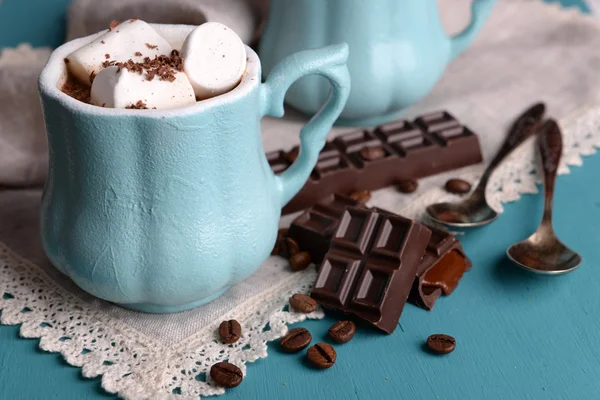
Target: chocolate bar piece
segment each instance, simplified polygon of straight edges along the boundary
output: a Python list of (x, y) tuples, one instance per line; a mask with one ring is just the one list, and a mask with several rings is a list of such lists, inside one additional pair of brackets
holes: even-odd
[(309, 253), (312, 261), (319, 265), (329, 249), (331, 240), (338, 227), (347, 206), (359, 206), (358, 201), (346, 196), (336, 194), (332, 194), (323, 199), (311, 208), (295, 219), (290, 226), (288, 236), (295, 240), (301, 249)]
[(472, 263), (465, 254), (459, 241), (451, 233), (428, 226), (432, 233), (426, 252), (418, 267), (416, 277), (409, 298), (409, 302), (427, 310), (431, 310), (440, 294), (449, 295), (455, 289), (464, 272), (472, 267)]
[[(481, 162), (482, 158), (478, 137), (446, 111), (422, 115), (413, 122), (402, 120), (383, 125), (371, 130), (361, 130), (342, 135), (327, 143), (320, 154), (316, 166), (303, 188), (282, 210), (285, 214), (310, 207), (327, 196), (337, 192), (346, 195), (359, 190), (376, 190), (406, 179), (415, 179), (463, 167)], [(266, 154), (272, 169), (276, 173), (281, 173), (290, 165), (295, 157), (286, 157), (286, 153), (282, 150)], [(293, 148), (290, 153), (296, 153), (298, 148)], [(377, 151), (364, 151), (368, 149)]]
[(414, 281), (417, 270), (432, 233), (427, 227), (403, 217), (387, 213), (381, 213), (377, 210), (354, 207), (347, 207), (342, 217), (329, 249), (321, 265), (311, 296), (324, 306), (351, 314), (368, 322), (387, 333), (392, 333), (396, 327)]

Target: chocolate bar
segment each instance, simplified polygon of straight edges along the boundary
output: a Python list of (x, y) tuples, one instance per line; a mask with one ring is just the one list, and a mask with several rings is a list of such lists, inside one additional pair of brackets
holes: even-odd
[(330, 246), (331, 240), (338, 227), (347, 206), (359, 206), (359, 202), (349, 197), (337, 194), (333, 194), (326, 197), (295, 219), (290, 226), (288, 236), (296, 241), (301, 249), (309, 253), (312, 261), (319, 265), (328, 251)]
[(392, 333), (395, 329), (414, 282), (417, 270), (432, 233), (427, 227), (406, 218), (377, 210), (354, 207), (347, 207), (342, 217), (329, 249), (321, 265), (311, 296), (320, 303), (328, 308), (340, 310), (364, 320), (387, 333)]
[[(408, 299), (411, 303), (427, 310), (432, 309), (437, 299), (443, 293), (447, 296), (454, 290), (465, 271), (471, 269), (472, 263), (465, 254), (459, 241), (451, 233), (426, 225), (433, 232), (424, 255), (416, 271), (416, 277)], [(362, 207), (357, 201), (349, 197), (338, 194), (334, 194), (327, 197), (303, 213), (293, 221), (287, 234), (298, 243), (299, 247), (310, 254), (311, 258), (317, 265), (321, 263), (330, 246), (331, 240), (339, 225), (341, 218), (347, 206)], [(379, 209), (375, 209), (378, 213), (394, 215), (387, 211)]]
[(416, 277), (408, 299), (409, 302), (427, 310), (431, 310), (440, 294), (449, 295), (455, 289), (464, 272), (472, 267), (472, 263), (465, 254), (460, 243), (453, 235), (448, 232), (428, 226), (432, 233), (431, 237), (424, 256), (417, 269)]
[[(401, 120), (380, 126), (372, 130), (360, 130), (342, 135), (326, 143), (318, 158), (317, 163), (308, 180), (301, 190), (282, 210), (285, 214), (310, 207), (327, 196), (337, 192), (346, 195), (359, 190), (376, 190), (396, 183), (405, 179), (416, 179), (482, 162), (482, 156), (478, 138), (470, 129), (463, 125), (445, 110), (421, 116), (413, 122)], [(277, 174), (286, 170), (293, 161), (299, 149), (295, 148), (287, 153), (281, 150), (267, 154), (267, 158), (272, 169)]]

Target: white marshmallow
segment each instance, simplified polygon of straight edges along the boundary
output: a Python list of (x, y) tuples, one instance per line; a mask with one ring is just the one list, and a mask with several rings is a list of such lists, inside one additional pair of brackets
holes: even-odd
[[(70, 72), (79, 80), (84, 83), (90, 84), (90, 76), (93, 72), (97, 74), (102, 68), (102, 62), (109, 60), (120, 62), (125, 62), (130, 59), (136, 62), (142, 62), (145, 57), (153, 58), (157, 55), (170, 55), (172, 49), (169, 43), (163, 38), (149, 25), (145, 21), (132, 19), (121, 23), (101, 36), (70, 54), (67, 58), (68, 62), (67, 66)], [(136, 53), (142, 53), (136, 57)]]
[(246, 69), (247, 56), (244, 44), (234, 31), (222, 24), (214, 22), (209, 22), (201, 25), (192, 31), (186, 39), (181, 50), (181, 54), (184, 59), (184, 69), (194, 89), (198, 99), (204, 99), (212, 97), (228, 92), (238, 85)]
[(186, 75), (181, 72), (174, 72), (175, 77), (174, 81), (161, 80), (157, 75), (149, 82), (146, 77), (146, 71), (141, 75), (135, 72), (131, 72), (124, 68), (119, 71), (119, 67), (113, 66), (101, 70), (94, 79), (91, 90), (91, 102), (96, 105), (111, 108), (125, 108), (141, 101), (150, 109), (154, 108), (159, 109), (173, 108), (195, 103), (196, 101), (194, 91)]

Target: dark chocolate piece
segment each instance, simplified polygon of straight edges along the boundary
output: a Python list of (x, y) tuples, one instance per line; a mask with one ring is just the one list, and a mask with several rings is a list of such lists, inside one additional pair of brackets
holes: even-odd
[(472, 263), (463, 251), (461, 244), (451, 233), (432, 227), (428, 226), (432, 233), (427, 249), (418, 267), (415, 280), (408, 301), (427, 310), (431, 310), (440, 294), (449, 295), (455, 289), (464, 272), (472, 267)]
[[(345, 195), (362, 190), (376, 190), (399, 182), (406, 179), (416, 179), (482, 162), (482, 157), (478, 139), (476, 135), (446, 111), (424, 115), (416, 119), (413, 123), (402, 120), (380, 126), (373, 130), (360, 130), (342, 135), (327, 143), (319, 155), (318, 162), (307, 182), (301, 190), (283, 209), (284, 214), (311, 207), (325, 197), (334, 193), (341, 193)], [(290, 159), (283, 150), (266, 154), (274, 173), (282, 173), (290, 164)]]
[(354, 207), (348, 207), (342, 217), (338, 228), (331, 242), (330, 248), (320, 268), (311, 296), (326, 307), (343, 311), (366, 321), (387, 333), (392, 333), (396, 327), (413, 283), (419, 265), (432, 233), (427, 227), (411, 220), (379, 210)]
[(331, 240), (339, 225), (340, 220), (347, 206), (358, 206), (359, 202), (349, 197), (335, 194), (328, 196), (313, 207), (295, 219), (292, 223), (288, 232), (288, 236), (296, 241), (300, 249), (309, 253), (312, 261), (319, 265), (323, 259), (329, 248)]

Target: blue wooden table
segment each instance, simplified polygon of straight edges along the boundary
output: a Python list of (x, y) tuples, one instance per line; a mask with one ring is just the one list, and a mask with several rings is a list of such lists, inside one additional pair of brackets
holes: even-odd
[[(282, 354), (276, 345), (269, 345), (269, 358), (248, 365), (248, 374), (241, 386), (228, 392), (222, 399), (300, 399), (309, 398), (358, 399), (600, 399), (600, 235), (597, 228), (600, 221), (600, 187), (597, 175), (600, 171), (600, 155), (585, 158), (584, 168), (574, 168), (571, 175), (559, 177), (555, 207), (555, 228), (566, 243), (582, 253), (585, 262), (579, 270), (566, 276), (549, 278), (530, 275), (515, 268), (506, 260), (504, 253), (507, 246), (528, 236), (535, 228), (541, 216), (542, 199), (540, 195), (523, 197), (519, 202), (508, 205), (500, 219), (490, 226), (471, 231), (461, 239), (474, 264), (452, 296), (440, 299), (432, 313), (407, 305), (400, 326), (392, 336), (361, 330), (350, 343), (338, 346), (338, 362), (331, 370), (317, 371), (306, 366), (301, 355)], [(89, 380), (82, 377), (79, 369), (70, 366), (58, 355), (43, 352), (37, 348), (37, 340), (19, 339), (17, 327), (0, 326), (0, 399), (99, 399), (113, 397), (101, 389), (99, 379)], [(28, 41), (38, 45), (57, 45), (63, 33), (56, 29), (62, 21), (66, 0), (3, 0), (0, 10), (0, 47)], [(423, 342), (430, 333), (449, 333), (457, 338), (456, 352), (444, 357), (431, 356), (422, 350)], [(300, 324), (312, 332), (315, 340), (324, 339), (328, 328), (335, 320), (328, 318)], [(35, 31), (21, 23), (25, 17), (39, 22)], [(34, 13), (23, 11), (23, 3), (43, 7)]]

